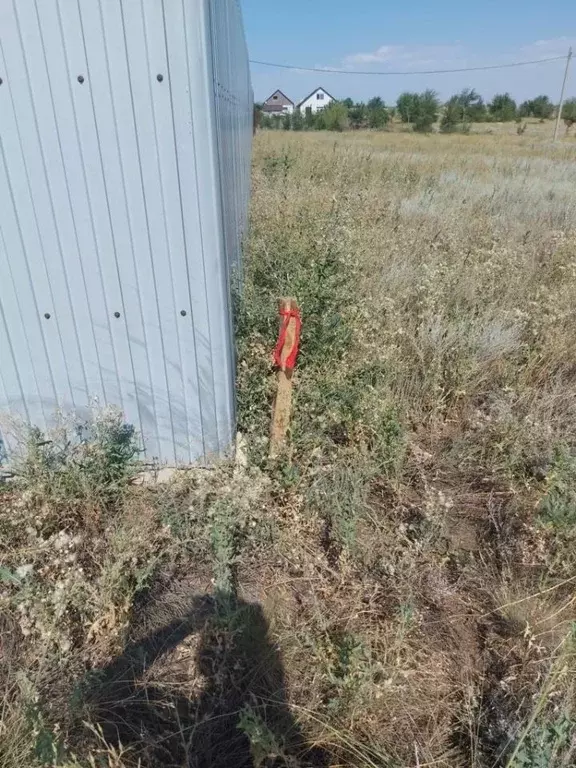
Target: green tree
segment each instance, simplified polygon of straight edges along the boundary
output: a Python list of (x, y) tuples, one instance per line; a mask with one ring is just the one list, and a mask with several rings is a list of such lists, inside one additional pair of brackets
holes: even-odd
[(459, 93), (452, 96), (444, 106), (440, 130), (447, 133), (456, 131), (463, 132), (468, 132), (470, 128), (470, 123), (483, 121), (486, 116), (486, 109), (481, 96), (473, 89), (465, 89)]
[(259, 126), (263, 129), (269, 129), (273, 127), (272, 123), (272, 119), (270, 115), (261, 111), (259, 118)]
[(443, 133), (450, 133), (457, 132), (464, 124), (465, 114), (459, 101), (458, 96), (453, 96), (445, 103), (440, 124), (440, 131)]
[(463, 122), (481, 122), (486, 119), (486, 106), (481, 96), (473, 89), (468, 88), (461, 91), (458, 95), (458, 102), (461, 106), (463, 111)]
[(292, 115), (292, 130), (297, 131), (302, 131), (304, 127), (304, 119), (300, 110), (296, 108)]
[(327, 108), (320, 110), (313, 114), (314, 124), (314, 128), (317, 130), (325, 130), (328, 128), (325, 113)]
[(504, 122), (516, 119), (517, 107), (516, 103), (509, 93), (495, 95), (488, 109), (495, 120)]
[(348, 119), (350, 127), (354, 129), (365, 127), (367, 115), (366, 106), (362, 103), (356, 103), (350, 108), (348, 108)]
[(397, 104), (397, 111), (403, 123), (412, 123), (415, 131), (426, 132), (430, 131), (438, 116), (440, 104), (436, 92), (429, 89), (421, 93), (404, 92), (398, 97)]
[(555, 109), (554, 105), (546, 95), (540, 95), (532, 100), (532, 112), (534, 117), (542, 119), (550, 119), (554, 113)]
[(413, 120), (414, 130), (420, 132), (428, 132), (432, 130), (433, 125), (438, 118), (440, 105), (437, 93), (430, 89), (428, 89), (417, 96), (416, 105), (416, 114)]
[(292, 126), (292, 119), (290, 113), (285, 113), (282, 117), (282, 128), (285, 130), (290, 130)]
[(398, 98), (396, 108), (402, 122), (407, 123), (413, 122), (416, 116), (417, 104), (419, 97), (418, 93), (408, 92), (403, 92)]
[(530, 99), (521, 103), (518, 108), (518, 114), (517, 112), (519, 118), (524, 118), (533, 116), (533, 103)]
[(309, 130), (315, 128), (315, 116), (313, 112), (311, 107), (306, 107), (304, 117), (304, 127)]
[(326, 107), (318, 112), (316, 117), (317, 121), (321, 120), (327, 130), (336, 131), (344, 131), (348, 126), (348, 111), (345, 105), (340, 102), (335, 101), (332, 102)]
[(352, 98), (348, 97), (342, 101), (342, 105), (343, 104), (349, 109), (353, 107), (354, 106), (354, 102)]
[(555, 109), (554, 105), (546, 95), (540, 95), (533, 99), (525, 101), (518, 107), (518, 116), (522, 118), (529, 117), (533, 117), (541, 119), (551, 119)]
[(386, 126), (390, 118), (384, 102), (380, 97), (373, 97), (367, 104), (367, 113), (368, 127), (372, 129), (380, 129)]
[(370, 99), (367, 103), (367, 109), (372, 110), (385, 109), (385, 104), (382, 98), (377, 96)]
[(576, 122), (576, 98), (569, 98), (564, 104), (562, 110), (561, 116), (566, 126), (567, 135), (571, 128)]

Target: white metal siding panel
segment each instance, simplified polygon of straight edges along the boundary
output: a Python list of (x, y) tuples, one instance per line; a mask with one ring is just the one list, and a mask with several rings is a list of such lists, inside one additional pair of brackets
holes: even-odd
[(89, 417), (92, 403), (118, 405), (141, 433), (147, 457), (170, 463), (186, 463), (224, 453), (231, 444), (234, 428), (234, 364), (229, 295), (229, 265), (238, 263), (248, 200), (252, 98), (241, 18), (236, 0), (31, 0), (0, 0), (0, 233), (0, 427), (10, 448), (10, 422), (18, 419), (47, 428), (57, 410), (74, 411), (82, 418)]
[(245, 228), (249, 186), (250, 151), (252, 126), (252, 94), (247, 52), (241, 24), (239, 4), (235, 1), (227, 3), (210, 3), (213, 50), (213, 74), (216, 97), (216, 113), (220, 166), (219, 171), (226, 217), (225, 225), (226, 249), (233, 267), (238, 267), (240, 256), (240, 242)]
[[(206, 351), (211, 350), (213, 360), (217, 362), (209, 370), (208, 366), (200, 366), (199, 379), (213, 388), (216, 422), (210, 435), (209, 452), (221, 450), (233, 441), (234, 399), (231, 395), (234, 389), (233, 347), (230, 320), (227, 259), (222, 229), (227, 211), (226, 204), (221, 198), (218, 176), (218, 148), (215, 118), (215, 99), (211, 61), (213, 40), (209, 24), (209, 8), (218, 4), (211, 0), (195, 4), (184, 2), (186, 27), (188, 34), (188, 67), (192, 128), (196, 159), (197, 196), (203, 253), (207, 326), (207, 335), (202, 341)], [(195, 105), (206, 102), (208, 109), (198, 110)], [(220, 253), (219, 259), (209, 258), (210, 253)], [(234, 4), (232, 0), (225, 6)]]
[[(222, 227), (223, 247), (227, 257), (226, 275), (229, 285), (224, 289), (229, 296), (231, 273), (240, 271), (241, 246), (247, 220), (250, 177), (252, 132), (253, 128), (253, 99), (247, 51), (241, 21), (240, 6), (235, 0), (226, 3), (206, 2), (206, 7), (209, 12), (212, 50), (211, 65), (211, 75), (215, 97), (215, 111), (214, 116), (218, 162), (218, 175), (222, 205)], [(229, 347), (229, 370), (235, 370), (234, 347), (231, 343)], [(227, 332), (232, 337), (232, 317), (229, 311)]]

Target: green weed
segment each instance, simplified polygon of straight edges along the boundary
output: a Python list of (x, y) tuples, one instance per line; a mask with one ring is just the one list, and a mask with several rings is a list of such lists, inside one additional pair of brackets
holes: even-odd
[(262, 166), (262, 170), (265, 175), (272, 179), (276, 179), (278, 177), (286, 179), (290, 170), (294, 165), (295, 161), (293, 156), (288, 150), (280, 155), (272, 154), (264, 158)]
[(567, 759), (574, 755), (573, 740), (576, 733), (576, 722), (566, 714), (562, 714), (555, 720), (535, 725), (525, 737), (515, 757), (508, 763), (507, 768), (553, 768), (568, 765)]
[(121, 414), (113, 410), (107, 410), (97, 415), (91, 423), (63, 425), (47, 436), (36, 429), (31, 430), (20, 459), (15, 462), (16, 483), (28, 500), (29, 506), (35, 507), (36, 518), (44, 533), (49, 533), (65, 520), (69, 522), (76, 515), (81, 515), (80, 523), (84, 524), (87, 507), (97, 514), (118, 504), (128, 485), (138, 470), (136, 460), (140, 451), (134, 428), (123, 421)]
[(547, 481), (547, 491), (539, 506), (539, 516), (541, 521), (555, 530), (566, 532), (573, 531), (576, 536), (576, 460), (564, 447), (556, 450), (551, 470), (548, 474)]
[(260, 768), (265, 765), (268, 765), (279, 759), (285, 760), (285, 755), (283, 747), (280, 743), (278, 738), (269, 727), (263, 718), (251, 706), (247, 706), (242, 710), (238, 725), (239, 729), (247, 736), (250, 742), (252, 756), (255, 768)]

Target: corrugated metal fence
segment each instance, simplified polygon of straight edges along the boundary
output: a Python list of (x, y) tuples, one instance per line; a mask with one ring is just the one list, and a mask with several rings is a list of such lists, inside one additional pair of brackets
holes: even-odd
[(47, 428), (58, 410), (89, 418), (92, 405), (117, 404), (142, 435), (147, 457), (170, 463), (186, 463), (224, 452), (231, 443), (234, 426), (234, 362), (229, 293), (230, 268), (238, 263), (248, 201), (252, 108), (252, 90), (240, 12), (236, 0), (0, 0), (0, 426), (6, 447), (13, 446), (19, 420)]

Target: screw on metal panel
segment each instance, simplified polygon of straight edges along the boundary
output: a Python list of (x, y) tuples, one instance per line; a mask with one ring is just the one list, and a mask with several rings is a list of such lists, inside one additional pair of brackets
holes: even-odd
[(48, 320), (48, 319), (52, 318), (51, 317), (50, 313), (45, 313), (44, 316), (44, 318)]
[(186, 310), (181, 310), (181, 312), (180, 313), (182, 317), (183, 315), (183, 317), (187, 315), (187, 314)]
[(165, 77), (161, 74), (158, 74), (157, 77), (158, 82), (162, 82), (164, 78)]
[(115, 313), (114, 311), (114, 317), (116, 318), (120, 318), (121, 315), (120, 312), (116, 311)]
[(80, 84), (83, 84), (85, 80), (84, 76), (80, 75), (79, 75), (77, 79)]

